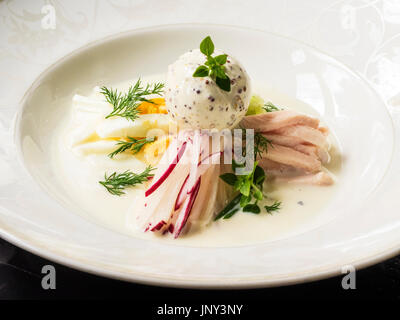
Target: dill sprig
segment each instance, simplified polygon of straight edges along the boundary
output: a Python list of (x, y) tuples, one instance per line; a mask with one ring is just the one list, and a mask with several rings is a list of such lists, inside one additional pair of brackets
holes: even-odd
[[(269, 146), (273, 147), (272, 142), (261, 134), (262, 133), (256, 132), (254, 134), (254, 157), (256, 160), (258, 155), (261, 159), (263, 153), (268, 151)], [(246, 139), (246, 133), (246, 129), (242, 127), (241, 126), (242, 134), (242, 139)], [(245, 156), (245, 150), (247, 149), (243, 148), (242, 151), (243, 156)], [(248, 142), (246, 140), (246, 146)]]
[[(219, 176), (224, 182), (233, 187), (234, 191), (238, 192), (234, 199), (229, 202), (222, 211), (220, 211), (214, 219), (214, 220), (231, 218), (241, 207), (244, 212), (249, 212), (255, 214), (262, 212), (258, 203), (264, 199), (263, 187), (266, 176), (264, 169), (258, 165), (258, 161), (255, 161), (252, 171), (246, 174), (238, 175), (235, 174), (236, 168), (241, 167), (243, 168), (245, 164), (238, 164), (232, 159), (232, 173), (226, 173)], [(256, 159), (259, 154), (261, 158), (263, 151), (267, 152), (269, 144), (273, 147), (270, 141), (260, 133), (255, 133), (254, 140), (254, 155)], [(280, 210), (281, 202), (276, 202), (273, 204), (264, 206), (265, 210), (269, 213)], [(245, 134), (245, 129), (241, 127), (242, 131), (242, 138)], [(242, 154), (245, 155), (246, 151), (242, 147)]]
[(273, 147), (272, 142), (261, 134), (262, 133), (256, 132), (254, 135), (254, 155), (256, 159), (258, 155), (261, 159), (263, 153), (268, 151), (268, 147), (270, 146)]
[(143, 89), (140, 78), (136, 83), (129, 88), (128, 92), (123, 94), (116, 89), (108, 88), (104, 86), (101, 88), (101, 92), (105, 97), (107, 102), (109, 102), (113, 107), (113, 111), (105, 117), (108, 118), (115, 116), (123, 117), (133, 121), (138, 117), (139, 111), (138, 107), (140, 103), (145, 101), (152, 103), (152, 102), (144, 97), (151, 95), (161, 95), (163, 91), (164, 85), (163, 83), (146, 84), (146, 85)]
[(272, 205), (268, 206), (269, 205), (264, 206), (264, 207), (267, 212), (267, 213), (271, 214), (276, 211), (279, 211), (281, 209), (281, 205), (282, 203), (278, 201), (275, 201)]
[(137, 154), (141, 149), (142, 147), (148, 143), (154, 142), (156, 138), (155, 137), (138, 139), (131, 137), (127, 136), (128, 141), (118, 141), (116, 145), (116, 146), (120, 146), (117, 149), (108, 155), (111, 158), (115, 157), (114, 156), (127, 150), (132, 150), (133, 154)]
[(282, 109), (279, 108), (271, 102), (268, 102), (264, 104), (263, 108), (266, 112), (270, 112), (279, 111)]
[(117, 174), (116, 171), (108, 176), (105, 173), (104, 180), (98, 182), (105, 187), (110, 194), (120, 196), (126, 193), (123, 190), (127, 187), (131, 187), (136, 185), (141, 184), (149, 179), (149, 177), (155, 176), (150, 172), (155, 169), (150, 166), (148, 166), (142, 173), (136, 174), (128, 170), (122, 173)]

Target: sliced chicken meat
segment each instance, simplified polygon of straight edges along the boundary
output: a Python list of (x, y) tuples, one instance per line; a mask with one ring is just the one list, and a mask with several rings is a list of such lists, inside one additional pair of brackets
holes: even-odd
[(262, 158), (258, 160), (258, 165), (262, 167), (267, 175), (269, 176), (278, 177), (291, 177), (296, 176), (300, 174), (304, 174), (304, 171), (300, 169), (273, 161), (266, 158)]
[(295, 125), (293, 126), (284, 127), (274, 131), (277, 134), (287, 138), (288, 139), (293, 138), (293, 141), (299, 141), (299, 140), (303, 143), (315, 145), (326, 150), (327, 146), (326, 136), (322, 132), (317, 129), (306, 126), (300, 125)]
[(322, 166), (320, 161), (314, 157), (310, 156), (306, 154), (295, 150), (291, 148), (278, 145), (272, 145), (268, 150), (268, 151), (263, 153), (262, 157), (279, 163), (291, 166), (295, 168), (303, 169), (307, 172), (317, 172), (321, 170)]
[(270, 112), (262, 114), (247, 116), (242, 119), (240, 125), (245, 128), (251, 128), (258, 132), (268, 132), (280, 129), (280, 128), (289, 126), (298, 125), (304, 125), (312, 128), (317, 129), (319, 125), (319, 120), (296, 112), (291, 110), (281, 110), (283, 111)]
[(325, 127), (319, 127), (319, 120), (290, 110), (279, 111), (245, 117), (241, 122), (241, 127), (255, 129), (256, 132), (261, 132), (263, 136), (269, 140), (272, 144), (258, 161), (268, 175), (294, 182), (321, 185), (329, 185), (333, 183), (333, 180), (329, 174), (322, 171), (322, 164), (330, 162), (330, 156), (328, 152), (329, 146), (327, 139), (330, 131)]
[(331, 185), (335, 182), (334, 181), (330, 174), (327, 173), (323, 171), (322, 171), (315, 174), (299, 175), (301, 176), (293, 177), (280, 177), (276, 178), (276, 181), (282, 182), (293, 183), (305, 184), (323, 186), (327, 186)]

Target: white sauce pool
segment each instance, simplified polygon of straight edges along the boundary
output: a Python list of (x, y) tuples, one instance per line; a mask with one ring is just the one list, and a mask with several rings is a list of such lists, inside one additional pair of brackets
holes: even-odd
[[(66, 140), (67, 132), (71, 114), (70, 109), (58, 130), (52, 146), (52, 162), (54, 171), (68, 194), (69, 198), (74, 199), (74, 206), (80, 208), (85, 213), (85, 217), (109, 229), (135, 237), (148, 239), (180, 245), (201, 246), (232, 246), (253, 244), (259, 242), (272, 241), (288, 237), (308, 230), (317, 226), (318, 215), (328, 206), (340, 184), (340, 179), (336, 179), (334, 186), (325, 187), (309, 186), (281, 183), (264, 186), (271, 198), (282, 201), (282, 209), (272, 215), (262, 211), (259, 215), (239, 212), (230, 219), (217, 221), (198, 231), (186, 234), (177, 239), (173, 239), (169, 236), (158, 236), (150, 232), (144, 233), (131, 227), (129, 222), (134, 216), (134, 212), (128, 210), (133, 204), (138, 202), (138, 198), (144, 197), (144, 186), (140, 186), (126, 189), (126, 195), (119, 197), (111, 195), (97, 182), (104, 179), (104, 172), (120, 172), (129, 169), (135, 172), (141, 172), (146, 165), (133, 157), (128, 157), (123, 160), (111, 160), (105, 155), (85, 156), (76, 156), (67, 145)], [(264, 84), (253, 82), (253, 94), (257, 94), (279, 106), (283, 106), (315, 116), (315, 111), (298, 101), (291, 99), (271, 90)], [(341, 160), (334, 142), (330, 151), (332, 159), (327, 168), (337, 177), (341, 164)], [(143, 78), (143, 82), (154, 81), (164, 81), (165, 75), (156, 75)], [(134, 81), (115, 86), (124, 91)]]

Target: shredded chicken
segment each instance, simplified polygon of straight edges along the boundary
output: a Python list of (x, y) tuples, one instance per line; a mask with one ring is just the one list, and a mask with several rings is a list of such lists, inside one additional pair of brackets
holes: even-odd
[(289, 182), (319, 185), (329, 185), (333, 184), (333, 180), (329, 173), (323, 171), (323, 165), (330, 161), (328, 137), (330, 131), (325, 127), (319, 127), (319, 120), (296, 112), (291, 110), (284, 110), (280, 111), (272, 112), (257, 115), (247, 116), (241, 121), (240, 125), (245, 128), (250, 128), (260, 133), (269, 140), (272, 144), (258, 159), (260, 165), (268, 174), (273, 176), (277, 179)]

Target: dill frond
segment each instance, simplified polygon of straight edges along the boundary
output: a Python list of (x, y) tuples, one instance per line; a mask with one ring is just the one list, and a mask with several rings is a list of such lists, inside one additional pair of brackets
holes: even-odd
[(118, 141), (116, 145), (116, 146), (120, 146), (117, 149), (108, 155), (111, 158), (115, 157), (114, 156), (127, 150), (132, 150), (134, 154), (138, 153), (141, 149), (142, 147), (148, 143), (154, 142), (156, 138), (155, 137), (138, 139), (131, 137), (127, 136), (128, 141)]
[(153, 103), (147, 99), (146, 100), (146, 96), (151, 95), (161, 95), (163, 92), (164, 84), (160, 83), (148, 84), (143, 88), (139, 78), (136, 83), (129, 88), (128, 92), (123, 94), (116, 89), (108, 88), (104, 86), (101, 88), (101, 92), (105, 97), (107, 102), (109, 102), (113, 107), (113, 111), (105, 117), (108, 118), (116, 116), (127, 118), (133, 122), (138, 116), (140, 112), (138, 108), (139, 104), (144, 101)]
[(266, 112), (270, 112), (279, 111), (282, 110), (276, 106), (271, 102), (268, 102), (264, 104), (263, 108)]
[(265, 206), (264, 207), (269, 214), (271, 214), (276, 211), (279, 211), (281, 209), (281, 205), (282, 203), (278, 201), (275, 201), (272, 205), (268, 206), (267, 205)]
[(272, 142), (261, 134), (262, 133), (256, 132), (254, 135), (254, 155), (256, 159), (258, 155), (261, 159), (263, 153), (268, 151), (268, 147), (270, 146), (273, 147)]
[(142, 173), (136, 174), (128, 170), (122, 173), (117, 174), (116, 171), (108, 176), (105, 173), (104, 180), (98, 182), (105, 187), (110, 194), (120, 196), (126, 193), (123, 190), (127, 187), (131, 187), (136, 185), (141, 184), (149, 179), (149, 177), (155, 176), (150, 172), (155, 169), (150, 166), (148, 166)]

